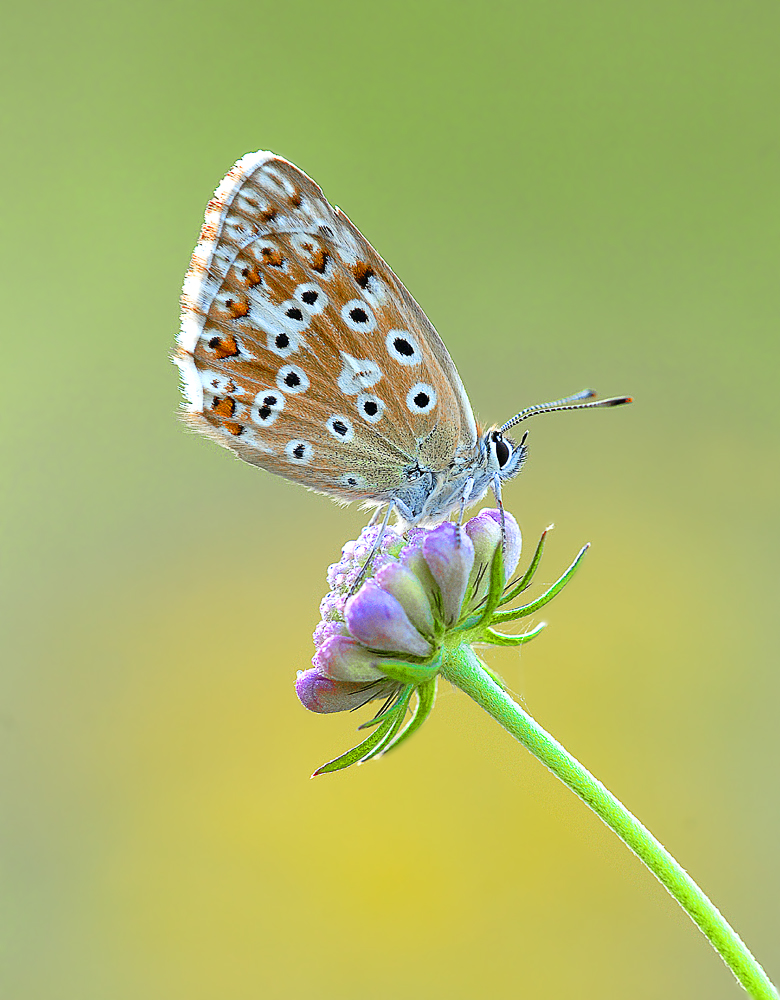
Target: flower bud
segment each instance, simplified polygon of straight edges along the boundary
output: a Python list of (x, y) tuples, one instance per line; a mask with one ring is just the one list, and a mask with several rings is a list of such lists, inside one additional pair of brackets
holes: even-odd
[(394, 682), (386, 680), (375, 681), (371, 683), (338, 681), (324, 674), (321, 669), (314, 667), (304, 671), (299, 671), (296, 683), (296, 692), (300, 700), (307, 709), (320, 713), (329, 713), (353, 710), (376, 698), (387, 697), (394, 693), (399, 686)]
[(328, 676), (339, 681), (372, 682), (385, 677), (380, 667), (383, 659), (379, 654), (372, 652), (354, 638), (342, 635), (334, 635), (324, 641), (313, 660), (315, 667), (319, 667)]
[(397, 599), (415, 628), (424, 635), (429, 636), (434, 633), (434, 619), (428, 594), (423, 584), (415, 573), (409, 568), (398, 562), (391, 562), (381, 568), (375, 575), (375, 580), (383, 590)]
[(399, 601), (393, 596), (385, 592), (373, 578), (363, 584), (358, 593), (348, 600), (345, 607), (345, 617), (350, 633), (363, 644), (373, 649), (422, 657), (428, 657), (433, 651), (433, 647), (415, 628)]
[[(469, 605), (472, 609), (483, 600), (489, 590), (490, 569), (496, 549), (502, 542), (501, 519), (500, 511), (491, 509), (482, 511), (464, 525), (464, 531), (473, 543), (475, 556), (472, 570), (469, 581)], [(521, 549), (521, 534), (516, 521), (512, 515), (505, 511), (504, 517), (505, 533), (504, 566), (505, 580), (509, 580), (515, 571), (519, 560)]]
[(422, 547), (424, 558), (441, 593), (443, 620), (445, 625), (451, 626), (458, 620), (474, 559), (474, 547), (470, 539), (460, 527), (446, 521), (432, 530), (425, 536)]

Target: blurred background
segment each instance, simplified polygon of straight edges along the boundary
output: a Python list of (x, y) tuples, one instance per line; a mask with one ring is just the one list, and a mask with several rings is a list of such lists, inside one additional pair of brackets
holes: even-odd
[(524, 705), (637, 813), (711, 895), (776, 979), (780, 976), (777, 606), (778, 512), (778, 6), (765, 1), (468, 3), (181, 2), (7, 4), (3, 17), (2, 295), (5, 312), (2, 504), (2, 992), (15, 1000), (475, 997), (737, 997), (739, 989), (706, 942), (644, 868), (577, 799), (460, 694), (443, 684), (433, 718), (396, 757), (310, 782), (314, 767), (352, 745), (360, 717), (309, 715), (294, 698), (295, 670), (307, 667), (325, 570), (365, 518), (243, 464), (177, 422), (178, 377), (168, 358), (178, 326), (178, 293), (211, 191), (238, 156), (268, 148), (300, 164), (351, 217), (410, 288), (444, 337), (483, 421), (504, 420), (521, 407), (588, 387), (637, 397), (632, 408), (542, 417), (530, 425), (531, 460), (505, 496), (531, 547), (546, 524), (556, 522), (539, 580), (550, 583), (587, 539), (594, 544), (576, 581), (546, 612), (549, 629), (522, 653), (494, 651), (489, 659)]

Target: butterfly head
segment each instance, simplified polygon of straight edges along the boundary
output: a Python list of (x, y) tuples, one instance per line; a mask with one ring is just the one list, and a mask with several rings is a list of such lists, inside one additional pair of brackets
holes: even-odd
[(510, 479), (520, 471), (526, 460), (528, 452), (526, 443), (528, 434), (524, 433), (519, 442), (507, 436), (506, 431), (534, 415), (561, 410), (613, 406), (631, 402), (631, 397), (612, 397), (604, 399), (594, 399), (596, 394), (591, 390), (585, 390), (574, 395), (548, 403), (531, 406), (521, 411), (503, 425), (490, 427), (480, 436), (478, 444), (478, 464), (492, 481)]
[(502, 480), (511, 478), (519, 472), (526, 460), (528, 450), (526, 444), (527, 434), (524, 434), (519, 443), (511, 438), (505, 435), (500, 427), (495, 426), (488, 429), (482, 436), (480, 440), (480, 451), (483, 456), (488, 471), (492, 477), (497, 476)]

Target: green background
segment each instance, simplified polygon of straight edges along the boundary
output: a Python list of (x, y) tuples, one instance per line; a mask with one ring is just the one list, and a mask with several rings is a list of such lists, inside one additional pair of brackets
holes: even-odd
[(396, 757), (312, 782), (310, 771), (353, 741), (357, 718), (308, 715), (293, 696), (295, 670), (307, 667), (325, 569), (365, 518), (236, 461), (177, 423), (177, 373), (167, 360), (178, 324), (178, 292), (210, 193), (237, 157), (267, 147), (298, 163), (342, 206), (411, 289), (447, 342), (479, 416), (488, 422), (585, 386), (637, 397), (630, 409), (542, 417), (530, 425), (531, 461), (505, 493), (530, 546), (546, 523), (557, 522), (540, 578), (550, 582), (586, 539), (594, 544), (577, 579), (544, 615), (551, 627), (522, 654), (495, 651), (489, 658), (527, 708), (632, 808), (706, 889), (777, 980), (780, 976), (777, 601), (779, 7), (765, 0), (468, 3), (250, 2), (7, 4), (2, 16), (2, 299), (4, 312), (2, 526), (3, 993), (11, 1000), (246, 1000), (250, 998), (737, 997), (739, 989), (704, 940), (634, 857), (564, 788), (461, 695), (443, 685), (433, 719)]

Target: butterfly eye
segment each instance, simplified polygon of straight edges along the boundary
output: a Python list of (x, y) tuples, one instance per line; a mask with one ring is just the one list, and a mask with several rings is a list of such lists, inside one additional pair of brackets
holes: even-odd
[(493, 432), (492, 439), (495, 451), (496, 460), (500, 469), (504, 468), (511, 458), (513, 451), (511, 447), (503, 438), (501, 432)]

